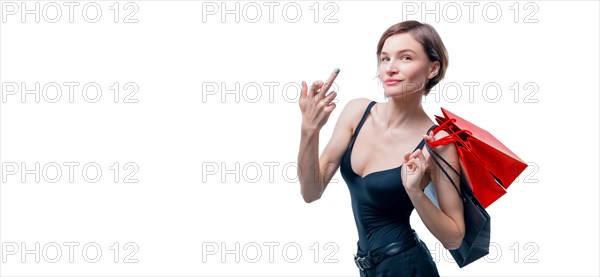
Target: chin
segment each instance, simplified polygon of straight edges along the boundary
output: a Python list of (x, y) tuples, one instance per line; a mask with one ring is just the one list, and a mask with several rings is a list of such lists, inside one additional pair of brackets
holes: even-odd
[(384, 95), (386, 95), (388, 97), (408, 97), (416, 95), (414, 94), (422, 95), (422, 92), (420, 91), (411, 91), (397, 90), (393, 90), (389, 89), (391, 90), (384, 90)]
[(389, 90), (385, 91), (384, 89), (384, 95), (386, 95), (388, 97), (398, 97), (407, 96), (407, 93), (403, 91), (393, 90)]

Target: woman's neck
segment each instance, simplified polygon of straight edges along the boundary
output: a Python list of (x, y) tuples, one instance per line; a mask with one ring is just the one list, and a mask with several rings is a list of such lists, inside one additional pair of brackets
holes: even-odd
[(388, 102), (382, 105), (383, 127), (387, 131), (403, 129), (413, 130), (421, 127), (424, 125), (431, 123), (431, 119), (427, 115), (423, 109), (421, 102), (422, 97), (420, 93), (419, 95), (407, 96), (396, 96), (388, 98)]

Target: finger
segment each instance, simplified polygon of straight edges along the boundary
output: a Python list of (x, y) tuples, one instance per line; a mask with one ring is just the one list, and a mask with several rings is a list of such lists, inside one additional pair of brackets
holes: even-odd
[(304, 80), (303, 80), (301, 84), (301, 98), (306, 98), (307, 96), (307, 89), (308, 91), (307, 85)]
[(416, 150), (410, 154), (410, 159), (412, 159), (417, 158), (420, 153), (420, 151), (422, 150), (418, 149)]
[(323, 110), (328, 113), (330, 113), (335, 109), (336, 105), (335, 103), (330, 103), (330, 104), (326, 106)]
[(414, 173), (418, 171), (419, 169), (419, 161), (415, 159), (411, 159), (406, 163), (407, 167), (409, 173)]
[(411, 152), (406, 152), (404, 155), (404, 162), (408, 162), (410, 160)]
[(419, 149), (417, 150), (411, 154), (410, 160), (415, 162), (416, 163), (418, 167), (425, 166), (426, 166), (427, 159), (428, 158), (424, 156), (422, 151), (420, 150), (422, 149)]
[(426, 161), (427, 159), (427, 157), (426, 157), (424, 152), (420, 149), (418, 151), (419, 153), (417, 154), (417, 158), (421, 160), (422, 161)]
[(318, 84), (319, 81), (314, 81), (316, 82), (313, 82), (310, 88), (309, 95), (307, 96), (313, 97), (317, 94)]
[(335, 98), (337, 94), (337, 92), (333, 91), (327, 95), (323, 100), (327, 105), (333, 104), (332, 103)]
[(323, 93), (323, 95), (327, 92), (335, 80), (338, 75), (340, 70), (337, 67), (331, 74), (325, 82), (325, 83), (322, 89), (321, 88), (321, 93)]
[(322, 101), (323, 97), (322, 92), (321, 94), (323, 83), (321, 80), (317, 80), (316, 82), (315, 80), (315, 90), (313, 96), (314, 98), (315, 96), (315, 101)]
[(431, 131), (427, 134), (422, 136), (427, 140), (434, 140), (434, 136), (433, 131)]

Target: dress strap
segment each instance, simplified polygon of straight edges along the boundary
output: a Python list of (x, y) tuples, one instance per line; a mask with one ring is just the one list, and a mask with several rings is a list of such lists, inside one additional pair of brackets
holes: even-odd
[(358, 125), (357, 126), (356, 130), (353, 135), (351, 143), (349, 144), (349, 148), (351, 149), (357, 136), (361, 129), (373, 105), (377, 103), (376, 101), (371, 101), (365, 111)]

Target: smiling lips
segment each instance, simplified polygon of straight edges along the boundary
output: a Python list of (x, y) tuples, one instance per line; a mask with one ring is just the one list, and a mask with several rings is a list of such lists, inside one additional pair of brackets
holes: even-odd
[(403, 80), (393, 78), (389, 78), (385, 80), (384, 83), (389, 86), (392, 86), (400, 83)]

